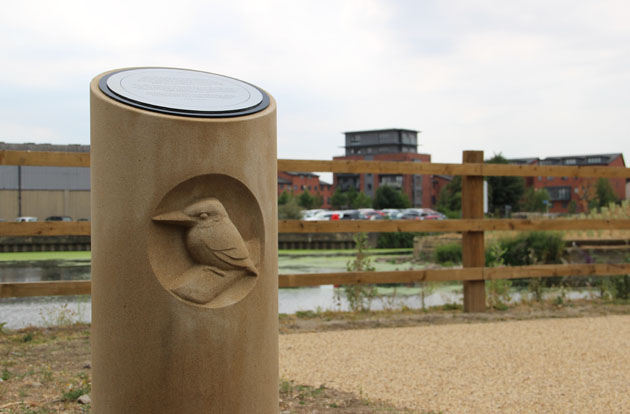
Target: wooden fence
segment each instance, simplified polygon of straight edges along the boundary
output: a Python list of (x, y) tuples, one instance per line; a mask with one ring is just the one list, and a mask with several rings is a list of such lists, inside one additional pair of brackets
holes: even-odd
[[(630, 178), (630, 168), (591, 166), (563, 166), (484, 164), (482, 151), (464, 151), (462, 164), (336, 160), (328, 161), (279, 159), (278, 171), (392, 174), (437, 174), (462, 176), (462, 219), (437, 221), (411, 221), (397, 220), (375, 221), (316, 221), (280, 220), (278, 227), (279, 233), (384, 232), (462, 232), (463, 268), (383, 272), (352, 272), (313, 274), (279, 274), (279, 287), (294, 287), (330, 284), (410, 283), (424, 281), (464, 281), (464, 310), (469, 311), (485, 311), (485, 280), (537, 277), (572, 276), (601, 276), (630, 274), (630, 264), (597, 264), (543, 265), (515, 267), (485, 267), (484, 245), (484, 231), (630, 229), (630, 220), (584, 219), (483, 219), (483, 176), (546, 176)], [(89, 153), (36, 152), (0, 150), (0, 165), (90, 167)], [(11, 297), (90, 294), (90, 281), (0, 283), (0, 297)], [(33, 223), (0, 223), (0, 236), (19, 236), (90, 235), (90, 224), (83, 222), (37, 222)]]

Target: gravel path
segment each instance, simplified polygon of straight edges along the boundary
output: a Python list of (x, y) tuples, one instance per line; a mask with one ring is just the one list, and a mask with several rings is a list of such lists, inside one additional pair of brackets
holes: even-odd
[(609, 316), (591, 318), (559, 319), (360, 330), (284, 335), (280, 336), (280, 376), (304, 384), (317, 386), (324, 384), (330, 387), (389, 402), (397, 406), (429, 411), (433, 410), (445, 413), (572, 413), (630, 413), (630, 316)]

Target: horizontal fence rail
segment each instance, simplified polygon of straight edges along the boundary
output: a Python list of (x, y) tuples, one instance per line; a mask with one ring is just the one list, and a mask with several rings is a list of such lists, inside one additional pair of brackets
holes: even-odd
[[(630, 274), (630, 264), (573, 264), (571, 265), (541, 265), (506, 267), (480, 268), (475, 267), (465, 268), (431, 269), (387, 272), (349, 272), (327, 273), (291, 274), (279, 274), (279, 288), (289, 288), (324, 285), (340, 285), (363, 284), (432, 282), (489, 280), (540, 277), (608, 276)], [(77, 281), (0, 283), (0, 298), (19, 297), (85, 295), (90, 294), (91, 284), (90, 280)]]
[(345, 233), (368, 232), (453, 232), (476, 231), (502, 231), (575, 230), (615, 229), (630, 229), (630, 220), (620, 219), (592, 219), (583, 220), (561, 219), (541, 219), (537, 220), (527, 219), (450, 219), (448, 220), (350, 220), (328, 221), (313, 221), (283, 220), (279, 221), (279, 233)]
[[(630, 178), (630, 168), (616, 167), (585, 166), (514, 165), (508, 164), (493, 164), (473, 163), (467, 164), (425, 163), (394, 161), (334, 160), (329, 161), (315, 160), (278, 159), (278, 171), (353, 173), (410, 174), (432, 174), (455, 175), (484, 176), (537, 176)], [(90, 154), (79, 152), (53, 152), (0, 150), (0, 165), (45, 166), (90, 167)]]
[[(630, 220), (624, 219), (586, 219), (582, 220), (564, 219), (452, 219), (448, 220), (428, 220), (424, 221), (408, 220), (380, 220), (376, 221), (366, 220), (312, 221), (288, 220), (279, 220), (278, 227), (278, 233), (346, 233), (369, 232), (454, 232), (477, 231), (558, 231), (581, 230), (630, 230)], [(31, 236), (90, 235), (90, 222), (8, 222), (0, 224), (0, 236)]]
[(0, 225), (0, 236), (89, 236), (91, 232), (90, 222), (2, 222)]
[(415, 174), (465, 175), (470, 176), (540, 176), (624, 178), (630, 178), (630, 168), (618, 167), (584, 166), (515, 165), (509, 164), (486, 164), (480, 163), (458, 164), (425, 163), (394, 161), (333, 160), (331, 161), (278, 159), (278, 171), (324, 172), (345, 173)]
[(42, 166), (78, 167), (90, 167), (90, 154), (86, 152), (55, 152), (33, 151), (0, 150), (0, 165)]
[[(561, 265), (541, 265), (510, 267), (482, 267), (471, 265), (459, 268), (381, 272), (347, 272), (316, 274), (289, 274), (279, 275), (279, 287), (315, 286), (324, 284), (407, 283), (437, 281), (463, 281), (465, 285), (487, 280), (541, 277), (606, 276), (630, 274), (630, 264), (567, 264)], [(278, 159), (278, 171), (396, 174), (429, 174), (460, 175), (466, 178), (490, 176), (538, 176), (630, 178), (630, 168), (617, 167), (484, 164), (482, 153), (477, 152), (475, 161), (456, 164), (350, 160), (334, 160), (330, 161)], [(433, 221), (384, 220), (380, 221), (314, 221), (280, 220), (278, 226), (278, 233), (345, 233), (368, 232), (461, 232), (468, 236), (490, 231), (575, 230), (630, 230), (630, 220), (584, 219), (492, 219), (470, 218)], [(56, 152), (0, 150), (0, 165), (90, 167), (90, 154), (81, 152)], [(91, 294), (91, 281), (30, 282), (26, 283), (0, 283), (0, 298), (37, 296), (76, 295)], [(0, 236), (35, 236), (90, 235), (90, 222), (37, 222), (33, 223), (0, 223)], [(479, 203), (479, 196), (476, 192), (472, 199)]]

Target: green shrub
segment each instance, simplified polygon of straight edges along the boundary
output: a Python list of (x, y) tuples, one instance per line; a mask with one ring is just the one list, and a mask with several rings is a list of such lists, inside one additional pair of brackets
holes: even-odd
[(520, 266), (545, 263), (550, 264), (554, 264), (561, 263), (561, 259), (564, 252), (565, 245), (561, 235), (554, 232), (527, 232), (512, 238), (506, 238), (499, 241), (501, 248), (505, 250), (502, 257), (505, 264), (509, 266)]
[(435, 261), (442, 264), (449, 263), (462, 263), (462, 248), (461, 244), (457, 243), (453, 243), (435, 247)]
[[(372, 301), (376, 296), (377, 293), (375, 285), (368, 285), (359, 284), (355, 285), (341, 285), (347, 301), (352, 312), (365, 312), (370, 310)], [(356, 233), (353, 238), (356, 246), (356, 257), (348, 262), (346, 266), (348, 272), (359, 272), (374, 271), (371, 259), (366, 253), (367, 247), (367, 234), (363, 233)], [(337, 303), (341, 303), (341, 299), (337, 291), (335, 294)]]
[(609, 283), (611, 287), (611, 292), (614, 299), (626, 301), (630, 299), (630, 275), (623, 275), (621, 276), (613, 276), (609, 277)]
[(399, 232), (395, 233), (379, 233), (377, 240), (377, 248), (412, 248), (413, 244), (414, 234), (407, 232)]

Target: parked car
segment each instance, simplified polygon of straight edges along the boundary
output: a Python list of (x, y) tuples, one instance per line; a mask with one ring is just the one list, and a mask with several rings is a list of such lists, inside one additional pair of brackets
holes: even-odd
[(443, 220), (447, 217), (443, 214), (431, 209), (421, 209), (423, 210), (421, 214), (423, 220)]
[(18, 222), (37, 222), (38, 220), (38, 218), (37, 217), (27, 216), (20, 216), (22, 217), (17, 217), (15, 221)]
[(72, 220), (72, 218), (68, 216), (50, 216), (48, 217), (44, 220), (48, 222), (52, 221), (56, 221), (71, 222)]
[(385, 220), (389, 218), (387, 215), (383, 214), (374, 214), (369, 217), (369, 220)]
[(302, 219), (305, 220), (309, 219), (309, 218), (317, 216), (319, 214), (324, 213), (328, 210), (320, 209), (313, 209), (311, 210), (305, 210), (301, 212), (302, 216)]
[(389, 217), (387, 218), (393, 219), (397, 219), (401, 212), (399, 209), (383, 209), (379, 211)]
[[(380, 211), (379, 211), (374, 210), (365, 214), (364, 215), (364, 219), (369, 220), (376, 220), (383, 219), (387, 218), (386, 214)], [(376, 217), (378, 218), (373, 218)]]
[(303, 220), (307, 221), (320, 221), (339, 220), (343, 217), (343, 213), (339, 211), (327, 211), (325, 210), (313, 216), (308, 217)]
[(343, 210), (342, 213), (343, 213), (341, 219), (346, 220), (355, 220), (362, 219), (362, 217), (361, 213), (357, 210)]
[(421, 214), (417, 211), (413, 211), (409, 210), (410, 211), (404, 211), (395, 219), (402, 220), (422, 220), (422, 218)]

